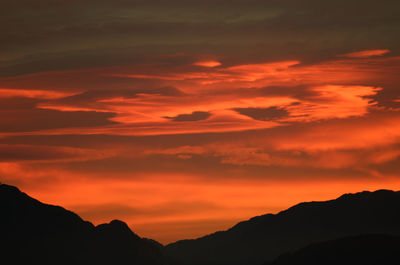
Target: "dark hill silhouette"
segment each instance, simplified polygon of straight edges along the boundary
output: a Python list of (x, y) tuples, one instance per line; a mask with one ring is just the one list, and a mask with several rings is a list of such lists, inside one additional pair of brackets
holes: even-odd
[(0, 257), (3, 264), (56, 264), (61, 265), (106, 264), (121, 265), (125, 264), (148, 265), (174, 264), (213, 265), (250, 265), (254, 264), (281, 265), (311, 265), (322, 264), (326, 265), (369, 264), (389, 265), (398, 263), (391, 263), (400, 248), (400, 192), (396, 192), (384, 190), (343, 195), (339, 199), (323, 202), (302, 203), (275, 215), (271, 214), (255, 217), (247, 221), (239, 223), (227, 231), (215, 233), (196, 240), (186, 240), (177, 242), (164, 247), (156, 241), (141, 238), (130, 230), (124, 222), (116, 220), (97, 226), (83, 220), (77, 215), (60, 207), (44, 204), (21, 192), (17, 188), (7, 185), (0, 185)]
[(273, 262), (264, 264), (265, 265), (356, 265), (360, 264), (365, 265), (395, 265), (400, 264), (400, 237), (396, 237), (384, 235), (364, 235), (360, 236), (345, 238), (319, 243), (313, 244), (292, 253), (285, 254), (281, 256)]
[(8, 264), (55, 264), (60, 265), (107, 264), (154, 265), (163, 264), (162, 246), (154, 241), (143, 239), (133, 233), (125, 223), (115, 220), (109, 223), (96, 226), (83, 220), (77, 215), (60, 207), (43, 204), (23, 193), (14, 187), (2, 184), (0, 188), (0, 243), (1, 263)]
[(381, 190), (374, 192), (365, 192), (344, 195), (333, 201), (301, 203), (275, 215), (271, 214), (255, 217), (247, 221), (239, 223), (227, 231), (217, 232), (195, 240), (185, 240), (170, 244), (165, 247), (166, 252), (179, 264), (189, 265), (257, 265), (269, 262), (286, 252), (295, 250), (308, 245), (312, 243), (365, 234), (375, 234), (400, 235), (400, 193), (386, 190)]

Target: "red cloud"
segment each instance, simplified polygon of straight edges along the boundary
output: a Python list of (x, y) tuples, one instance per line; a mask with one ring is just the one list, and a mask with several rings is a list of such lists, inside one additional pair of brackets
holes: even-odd
[(10, 89), (0, 88), (0, 98), (17, 97), (35, 98), (42, 99), (46, 99), (50, 100), (53, 99), (57, 99), (71, 96), (79, 94), (79, 92), (58, 91), (48, 90), (34, 90), (36, 89), (31, 90), (25, 89)]
[(194, 63), (194, 65), (198, 66), (209, 67), (215, 67), (223, 65), (221, 63), (217, 61), (210, 60), (208, 61), (199, 61)]
[(379, 49), (375, 50), (367, 50), (354, 52), (342, 55), (341, 56), (341, 57), (356, 58), (366, 58), (376, 56), (381, 56), (386, 54), (390, 52), (390, 50), (386, 49)]

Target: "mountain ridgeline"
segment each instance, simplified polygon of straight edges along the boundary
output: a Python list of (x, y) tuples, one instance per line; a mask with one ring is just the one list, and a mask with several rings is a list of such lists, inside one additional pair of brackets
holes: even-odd
[(344, 195), (333, 201), (302, 203), (279, 213), (259, 216), (238, 224), (228, 230), (214, 233), (198, 239), (178, 241), (164, 247), (155, 241), (142, 238), (132, 232), (126, 224), (117, 220), (97, 226), (83, 220), (77, 215), (60, 207), (41, 203), (12, 186), (0, 185), (0, 249), (1, 259), (8, 264), (63, 264), (161, 265), (314, 265), (378, 264), (382, 265), (399, 264), (394, 261), (400, 252), (400, 192), (383, 190)]
[(0, 185), (0, 211), (1, 215), (0, 226), (0, 243), (1, 259), (7, 264), (53, 264), (57, 265), (112, 264), (143, 264), (156, 265), (163, 264), (162, 246), (153, 241), (141, 238), (132, 232), (125, 223), (115, 220), (109, 223), (96, 226), (83, 220), (77, 215), (60, 207), (43, 204), (21, 192), (17, 188), (6, 185)]
[(290, 252), (308, 245), (312, 243), (331, 240), (365, 234), (400, 235), (400, 193), (386, 190), (381, 190), (374, 192), (365, 192), (344, 195), (333, 201), (301, 203), (277, 214), (270, 214), (259, 216), (238, 224), (226, 231), (214, 233), (198, 239), (180, 241), (166, 246), (166, 251), (178, 264), (189, 265), (259, 265), (273, 260), (285, 252)]

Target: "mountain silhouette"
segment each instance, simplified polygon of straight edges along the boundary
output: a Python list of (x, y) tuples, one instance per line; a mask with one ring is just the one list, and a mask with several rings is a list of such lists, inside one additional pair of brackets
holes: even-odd
[(0, 238), (1, 260), (7, 264), (55, 264), (59, 265), (108, 264), (123, 265), (121, 264), (154, 265), (163, 264), (162, 246), (154, 241), (141, 238), (130, 230), (124, 222), (115, 220), (107, 224), (95, 226), (89, 222), (83, 220), (77, 215), (60, 207), (44, 204), (30, 197), (16, 188), (1, 183), (0, 188)]
[(257, 265), (272, 261), (284, 253), (301, 248), (313, 243), (366, 234), (400, 235), (400, 193), (386, 190), (381, 190), (373, 192), (364, 192), (353, 194), (346, 194), (334, 200), (323, 202), (315, 202), (301, 203), (277, 214), (269, 214), (256, 217), (244, 222), (239, 223), (226, 231), (218, 232), (193, 240), (183, 240), (167, 245), (164, 250), (178, 264), (189, 265)]
[(277, 214), (269, 214), (256, 217), (238, 224), (226, 231), (217, 232), (198, 239), (179, 241), (164, 247), (156, 241), (139, 237), (123, 222), (118, 220), (96, 226), (82, 219), (74, 213), (57, 206), (44, 204), (30, 197), (14, 187), (2, 184), (0, 188), (0, 247), (1, 261), (5, 264), (33, 264), (81, 265), (85, 264), (142, 265), (264, 265), (348, 265), (359, 264), (394, 265), (400, 247), (400, 192), (384, 190), (344, 195), (333, 201), (301, 203)]
[(395, 265), (400, 264), (399, 254), (400, 248), (400, 237), (396, 237), (384, 235), (364, 235), (360, 236), (350, 237), (313, 244), (292, 253), (288, 253), (281, 256), (273, 262), (264, 264), (265, 265), (351, 265), (356, 265), (360, 264), (365, 265)]

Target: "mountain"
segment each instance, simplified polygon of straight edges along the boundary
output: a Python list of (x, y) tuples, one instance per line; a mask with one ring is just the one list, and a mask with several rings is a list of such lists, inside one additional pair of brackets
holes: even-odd
[(370, 264), (391, 265), (397, 256), (400, 249), (400, 192), (384, 190), (344, 195), (333, 201), (301, 203), (275, 215), (271, 214), (255, 217), (247, 221), (239, 223), (227, 231), (218, 232), (198, 239), (178, 241), (165, 247), (155, 241), (142, 238), (132, 232), (124, 222), (116, 220), (109, 223), (96, 226), (82, 219), (77, 215), (60, 207), (44, 204), (30, 197), (16, 188), (8, 185), (0, 185), (0, 248), (1, 260), (11, 265), (18, 264), (44, 264), (71, 265), (95, 264), (136, 265), (245, 265), (315, 265), (319, 264), (330, 265)]
[(54, 264), (61, 265), (106, 264), (121, 265), (126, 264), (135, 265), (159, 265), (163, 264), (162, 246), (154, 241), (143, 239), (131, 231), (125, 223), (117, 220), (97, 226), (83, 220), (77, 215), (60, 207), (44, 204), (30, 197), (14, 187), (2, 184), (0, 188), (0, 246), (1, 260), (10, 265), (17, 264)]
[(313, 243), (366, 234), (400, 235), (400, 193), (386, 190), (380, 190), (373, 192), (365, 192), (344, 195), (334, 200), (323, 202), (317, 202), (301, 203), (277, 214), (270, 214), (259, 216), (238, 224), (226, 231), (218, 232), (193, 240), (185, 240), (170, 244), (165, 247), (165, 251), (178, 264), (189, 265), (257, 265), (269, 262), (286, 252), (293, 251)]
[(396, 237), (384, 235), (364, 235), (360, 236), (350, 237), (313, 244), (292, 253), (288, 253), (281, 256), (278, 259), (271, 263), (267, 263), (264, 265), (322, 265), (356, 265), (360, 264), (365, 265), (395, 265), (399, 264), (400, 237)]

